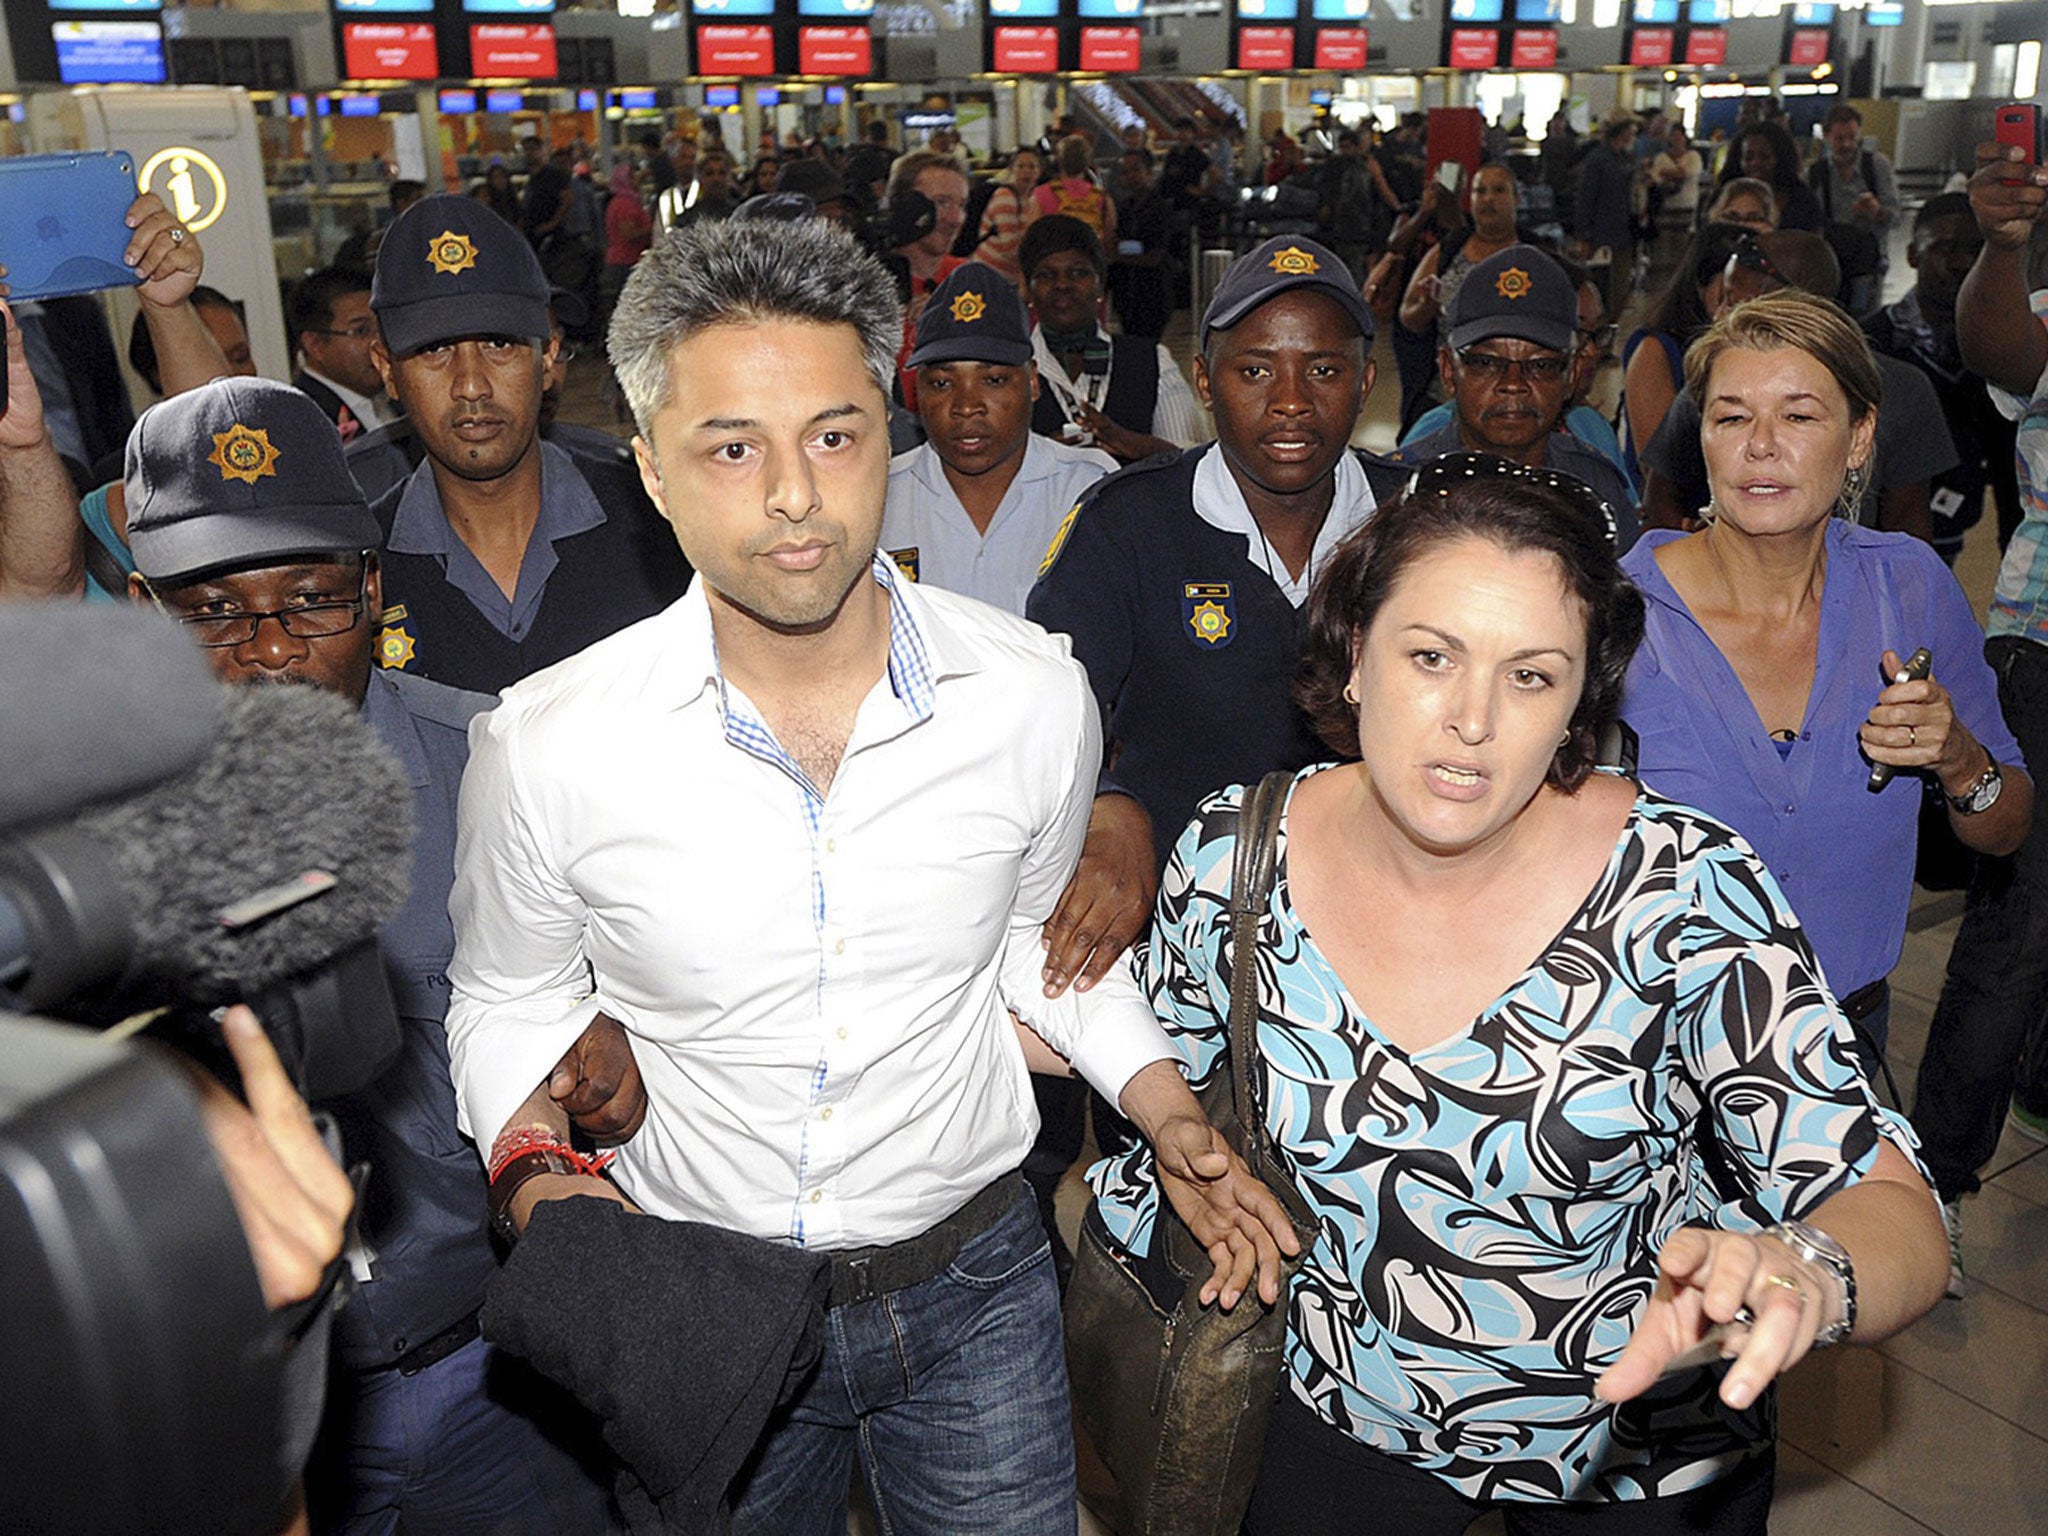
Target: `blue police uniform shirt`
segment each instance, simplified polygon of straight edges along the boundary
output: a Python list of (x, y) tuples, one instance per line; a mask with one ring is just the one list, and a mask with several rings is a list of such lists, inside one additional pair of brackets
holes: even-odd
[[(1631, 548), (1642, 530), (1637, 502), (1620, 470), (1605, 457), (1566, 432), (1552, 431), (1544, 439), (1543, 467), (1573, 476), (1591, 488), (1614, 510), (1616, 529), (1617, 552)], [(1428, 436), (1411, 438), (1397, 453), (1403, 463), (1418, 466), (1445, 454), (1468, 451), (1454, 416), (1445, 427)]]
[(372, 1279), (361, 1281), (335, 1321), (335, 1343), (342, 1363), (359, 1370), (387, 1365), (475, 1312), (498, 1265), (488, 1225), (486, 1177), (475, 1146), (459, 1133), (443, 1023), (450, 995), (447, 970), (455, 942), (448, 906), (453, 880), (457, 796), (468, 757), (468, 722), (496, 700), (409, 675), (385, 671), (372, 674), (363, 707), (364, 718), (401, 765), (412, 788), (415, 828), (409, 898), (379, 934), (386, 968), (403, 1026), (400, 1057), (372, 1086), (332, 1105), (350, 1160), (367, 1160), (372, 1169), (360, 1212), (360, 1233), (373, 1254)]
[[(1306, 576), (1295, 582), (1261, 539), (1249, 539), (1232, 506), (1212, 505), (1218, 471), (1233, 488), (1214, 444), (1130, 466), (1093, 486), (1051, 551), (1025, 609), (1028, 618), (1070, 637), (1103, 712), (1116, 760), (1102, 787), (1131, 794), (1149, 812), (1160, 866), (1204, 796), (1229, 784), (1254, 782), (1270, 770), (1297, 768), (1329, 755), (1292, 697), (1306, 634)], [(1404, 469), (1356, 453), (1339, 467), (1337, 495), (1325, 524), (1329, 542), (1363, 521), (1406, 480)], [(1328, 554), (1320, 538), (1311, 568)]]
[(646, 497), (635, 468), (619, 459), (572, 455), (545, 439), (540, 442), (541, 502), (512, 595), (508, 597), (449, 523), (440, 501), (432, 463), (426, 462), (370, 508), (386, 531), (384, 570), (385, 609), (373, 651), (380, 666), (492, 694), (665, 607), (685, 591), (691, 574), (670, 527)]

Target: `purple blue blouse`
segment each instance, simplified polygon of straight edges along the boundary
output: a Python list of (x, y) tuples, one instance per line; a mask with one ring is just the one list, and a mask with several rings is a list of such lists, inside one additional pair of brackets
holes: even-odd
[(1831, 988), (1841, 997), (1889, 974), (1901, 951), (1912, 887), (1922, 777), (1902, 772), (1874, 795), (1856, 734), (1883, 687), (1882, 655), (1889, 648), (1903, 658), (1922, 645), (1933, 655), (1933, 677), (1951, 692), (1957, 717), (2002, 765), (2024, 762), (1999, 710), (1995, 676), (1983, 657), (1984, 635), (1952, 573), (1927, 544), (1909, 536), (1833, 521), (1828, 528), (1816, 674), (1797, 740), (1781, 755), (1733, 669), (1659, 568), (1654, 551), (1684, 534), (1648, 530), (1621, 562), (1647, 598), (1646, 636), (1627, 678), (1621, 713), (1640, 738), (1639, 776), (1647, 788), (1706, 812), (1739, 832), (1771, 872), (1804, 927)]

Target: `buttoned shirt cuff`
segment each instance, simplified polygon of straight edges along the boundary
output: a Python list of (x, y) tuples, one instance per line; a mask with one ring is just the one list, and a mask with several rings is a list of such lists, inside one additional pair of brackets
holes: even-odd
[[(600, 1011), (620, 1016), (594, 994), (555, 1019), (481, 1021), (469, 1030), (458, 1026), (450, 1032), (451, 1071), (457, 1093), (458, 1127), (473, 1139), (487, 1161), (490, 1145)], [(461, 1009), (459, 1000), (450, 1023)]]

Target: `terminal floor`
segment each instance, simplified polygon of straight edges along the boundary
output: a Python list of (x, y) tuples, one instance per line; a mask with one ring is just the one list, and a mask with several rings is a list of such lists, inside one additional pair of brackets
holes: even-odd
[[(1849, 1347), (1812, 1357), (1782, 1387), (1780, 1468), (1772, 1528), (1776, 1536), (2030, 1536), (2048, 1533), (2048, 1149), (2007, 1129), (1980, 1194), (1964, 1202), (1967, 1296), (1945, 1301), (1907, 1332), (1876, 1348)], [(1909, 1096), (1961, 909), (1961, 895), (1916, 893), (1904, 954), (1895, 973), (1889, 1056), (1893, 1074)], [(626, 434), (605, 398), (603, 363), (595, 348), (571, 364), (563, 418)], [(1378, 450), (1392, 447), (1397, 390), (1391, 350), (1383, 337), (1377, 349), (1380, 377), (1355, 441)], [(1998, 555), (1988, 516), (1967, 542), (1957, 573), (1980, 614), (1989, 599)], [(1072, 1241), (1085, 1195), (1076, 1171), (1062, 1189), (1061, 1218)], [(1166, 339), (1185, 366), (1193, 345), (1184, 311)], [(1595, 386), (1594, 402), (1611, 410), (1618, 381), (1610, 363)], [(1895, 237), (1890, 298), (1911, 280)], [(1083, 1509), (1081, 1536), (1110, 1535)], [(855, 1514), (849, 1532), (867, 1536), (875, 1528), (864, 1514)], [(1477, 1536), (1494, 1536), (1502, 1527), (1491, 1517), (1473, 1528)], [(1356, 1536), (1378, 1536), (1374, 1522), (1362, 1511)]]

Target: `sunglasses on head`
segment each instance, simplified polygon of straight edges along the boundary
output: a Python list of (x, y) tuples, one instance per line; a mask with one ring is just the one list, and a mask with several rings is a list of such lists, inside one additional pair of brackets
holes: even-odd
[(1796, 286), (1771, 259), (1761, 240), (1753, 233), (1746, 233), (1735, 245), (1729, 260), (1729, 268), (1747, 270), (1767, 277), (1787, 287)]
[(1534, 468), (1491, 454), (1461, 451), (1441, 455), (1416, 468), (1403, 490), (1404, 499), (1433, 494), (1442, 497), (1479, 482), (1506, 481), (1538, 486), (1567, 498), (1579, 511), (1603, 524), (1611, 548), (1618, 538), (1616, 517), (1612, 507), (1590, 485), (1570, 474), (1546, 468)]

